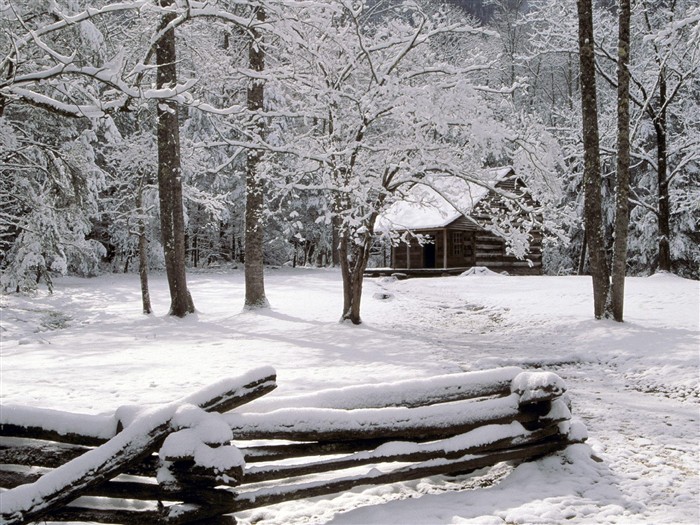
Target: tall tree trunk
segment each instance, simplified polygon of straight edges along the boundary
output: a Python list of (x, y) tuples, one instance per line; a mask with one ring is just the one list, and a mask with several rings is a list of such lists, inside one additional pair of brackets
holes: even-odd
[(145, 213), (143, 206), (143, 195), (145, 180), (145, 176), (138, 188), (136, 202), (137, 211), (140, 217), (138, 223), (138, 242), (139, 264), (139, 273), (142, 301), (143, 314), (152, 314), (152, 309), (148, 281), (148, 242), (146, 234)]
[(605, 307), (609, 286), (609, 273), (606, 257), (602, 216), (601, 181), (599, 151), (599, 139), (595, 74), (594, 39), (592, 10), (593, 12), (592, 0), (577, 0), (579, 31), (580, 69), (582, 109), (582, 123), (584, 154), (584, 214), (591, 275), (593, 283), (594, 309), (595, 318), (602, 318), (605, 314)]
[(662, 67), (659, 78), (659, 102), (660, 110), (654, 122), (657, 142), (657, 168), (658, 190), (658, 230), (659, 258), (658, 269), (664, 271), (671, 271), (670, 236), (670, 211), (668, 177), (667, 126), (667, 93), (666, 74)]
[[(162, 100), (157, 105), (158, 129), (158, 178), (161, 226), (167, 276), (171, 298), (170, 315), (182, 317), (194, 311), (194, 306), (186, 284), (185, 259), (184, 212), (182, 198), (182, 178), (178, 115), (178, 106), (173, 100)], [(177, 75), (175, 37), (174, 28), (165, 29), (177, 14), (169, 13), (162, 18), (158, 31), (163, 33), (155, 45), (155, 49), (157, 68), (156, 85), (159, 89), (177, 85)], [(172, 5), (172, 0), (161, 0), (160, 4), (164, 7)]]
[[(260, 151), (251, 149), (247, 155), (246, 178), (245, 248), (245, 309), (252, 309), (264, 308), (269, 306), (265, 293), (264, 280), (264, 236), (263, 213), (264, 208), (263, 185), (258, 172), (260, 161)], [(247, 106), (253, 120), (254, 135), (262, 136), (264, 131), (264, 124), (263, 117), (258, 114), (264, 107), (264, 86), (263, 81), (252, 79), (247, 92)], [(255, 27), (250, 30), (251, 38), (249, 49), (249, 61), (251, 70), (258, 72), (264, 71), (264, 63), (265, 57), (260, 33)], [(266, 17), (264, 9), (261, 5), (257, 10), (256, 19), (263, 23)]]
[(619, 322), (623, 321), (625, 279), (627, 262), (627, 252), (629, 221), (629, 187), (630, 171), (629, 88), (630, 76), (628, 68), (630, 56), (630, 23), (631, 11), (630, 0), (620, 0), (618, 16), (619, 21), (618, 32), (618, 66), (617, 75), (618, 79), (617, 102), (618, 123), (617, 136), (617, 179), (615, 229), (612, 269), (612, 280), (610, 292), (610, 304), (613, 318)]

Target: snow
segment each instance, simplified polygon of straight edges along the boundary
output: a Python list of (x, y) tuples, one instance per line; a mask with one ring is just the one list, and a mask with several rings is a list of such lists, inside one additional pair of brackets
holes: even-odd
[[(35, 418), (41, 409), (71, 411), (93, 421), (112, 419), (118, 406), (130, 422), (127, 431), (148, 411), (173, 402), (198, 404), (187, 395), (226, 377), (238, 376), (258, 367), (274, 367), (279, 389), (233, 413), (299, 408), (308, 403), (330, 411), (340, 403), (344, 389), (350, 404), (381, 397), (375, 392), (355, 386), (408, 380), (406, 391), (419, 392), (425, 378), (506, 366), (555, 373), (564, 379), (575, 420), (566, 425), (570, 436), (589, 439), (561, 452), (515, 468), (502, 464), (460, 477), (437, 476), (412, 482), (359, 488), (340, 494), (248, 511), (237, 516), (241, 524), (326, 523), (343, 524), (464, 523), (699, 523), (700, 484), (699, 284), (667, 274), (627, 279), (626, 323), (594, 320), (590, 277), (557, 277), (469, 276), (398, 280), (367, 279), (364, 289), (363, 325), (355, 327), (337, 323), (343, 303), (340, 273), (334, 270), (284, 269), (267, 271), (266, 287), (271, 309), (243, 312), (243, 272), (222, 270), (189, 274), (189, 283), (198, 313), (181, 320), (167, 317), (167, 286), (163, 275), (151, 275), (152, 297), (157, 315), (142, 316), (137, 275), (109, 275), (91, 279), (57, 278), (54, 295), (2, 296), (2, 418), (8, 405), (32, 406)], [(467, 439), (476, 440), (520, 432), (517, 428), (485, 429)], [(393, 301), (373, 299), (376, 293), (391, 293)], [(181, 416), (193, 423), (200, 416), (184, 411)], [(401, 391), (388, 393), (389, 401), (401, 401)], [(503, 380), (512, 381), (518, 370), (513, 368)], [(563, 400), (556, 410), (567, 409)]]
[(112, 463), (110, 458), (125, 450), (137, 450), (148, 443), (148, 435), (152, 430), (168, 421), (178, 406), (174, 404), (143, 411), (136, 420), (104, 445), (91, 450), (67, 463), (60, 468), (47, 473), (34, 483), (19, 486), (4, 494), (0, 501), (0, 514), (9, 517), (36, 508), (42, 508), (46, 506), (45, 501), (56, 496), (64, 487), (75, 484), (89, 475), (97, 472)]
[(520, 403), (526, 403), (535, 402), (542, 399), (551, 399), (552, 396), (561, 396), (566, 390), (566, 386), (559, 376), (551, 372), (523, 372), (514, 378), (511, 385), (511, 390), (520, 396)]
[(435, 191), (429, 188), (422, 188), (414, 191), (414, 195), (407, 196), (404, 200), (395, 202), (387, 211), (378, 217), (375, 227), (376, 231), (383, 231), (393, 229), (407, 230), (423, 228), (441, 228), (451, 223), (462, 215), (457, 210)]
[(447, 427), (458, 424), (472, 424), (489, 418), (514, 417), (518, 414), (518, 395), (480, 401), (460, 401), (440, 404), (428, 407), (408, 408), (401, 407), (380, 409), (339, 410), (316, 408), (301, 408), (281, 409), (267, 413), (232, 413), (226, 416), (227, 421), (239, 436), (247, 430), (255, 433), (274, 434), (278, 433), (283, 434), (287, 431), (321, 434), (335, 432), (354, 432), (359, 438), (365, 432), (377, 427), (389, 429), (393, 432), (423, 427)]
[[(455, 177), (442, 177), (434, 182), (435, 188), (416, 184), (402, 199), (395, 202), (383, 213), (378, 216), (375, 226), (376, 231), (425, 229), (442, 228), (448, 225), (464, 214), (468, 214), (490, 191), (487, 187)], [(492, 170), (482, 182), (487, 185), (493, 185), (511, 173), (512, 169), (509, 167)]]
[(0, 425), (10, 423), (26, 427), (38, 427), (56, 432), (61, 435), (65, 435), (73, 433), (104, 439), (108, 439), (116, 433), (117, 425), (117, 418), (112, 416), (104, 415), (103, 416), (87, 414), (68, 413), (61, 411), (33, 407), (3, 404), (0, 414)]
[(320, 390), (316, 392), (281, 398), (269, 396), (258, 399), (245, 408), (246, 412), (250, 407), (259, 412), (267, 412), (280, 408), (302, 407), (355, 409), (360, 408), (375, 408), (391, 406), (409, 406), (427, 404), (440, 398), (444, 399), (453, 395), (461, 395), (467, 397), (466, 393), (471, 392), (476, 398), (476, 393), (481, 392), (489, 385), (508, 385), (522, 370), (517, 367), (511, 366), (490, 370), (486, 370), (464, 373), (455, 373), (401, 381), (376, 383)]

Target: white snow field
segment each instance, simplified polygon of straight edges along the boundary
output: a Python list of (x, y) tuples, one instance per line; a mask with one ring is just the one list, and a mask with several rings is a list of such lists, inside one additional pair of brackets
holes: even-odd
[(674, 523), (700, 523), (700, 283), (665, 274), (627, 280), (626, 323), (593, 320), (591, 283), (589, 277), (513, 277), (476, 272), (469, 276), (400, 280), (388, 278), (366, 279), (363, 303), (363, 326), (338, 323), (342, 302), (341, 278), (337, 270), (299, 269), (269, 269), (265, 278), (271, 310), (243, 312), (243, 271), (224, 269), (190, 273), (189, 283), (198, 313), (182, 320), (167, 317), (167, 287), (163, 275), (150, 276), (155, 315), (142, 316), (137, 275), (108, 275), (93, 279), (59, 278), (53, 296), (41, 291), (35, 297), (2, 296), (1, 403), (20, 404), (94, 414), (110, 414), (122, 405), (168, 403), (225, 377), (268, 365), (277, 370), (279, 388), (259, 402), (334, 387), (426, 377), (433, 375), (514, 365), (557, 372), (567, 383), (573, 402), (573, 413), (588, 426), (588, 444), (574, 445), (559, 454), (515, 467), (503, 464), (462, 477), (438, 477), (372, 488), (358, 488), (346, 493), (259, 509), (238, 515), (240, 524), (333, 524)]

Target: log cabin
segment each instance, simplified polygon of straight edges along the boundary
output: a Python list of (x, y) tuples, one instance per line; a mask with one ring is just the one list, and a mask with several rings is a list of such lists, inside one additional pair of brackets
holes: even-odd
[[(375, 231), (382, 232), (390, 231), (400, 241), (391, 245), (391, 269), (368, 269), (367, 275), (380, 275), (388, 271), (404, 273), (415, 276), (428, 275), (457, 274), (474, 267), (485, 267), (491, 271), (516, 275), (542, 275), (542, 229), (535, 225), (530, 231), (530, 245), (526, 254), (519, 258), (507, 252), (505, 239), (495, 231), (506, 207), (505, 198), (485, 188), (461, 181), (462, 186), (461, 195), (455, 200), (459, 202), (460, 211), (435, 191), (425, 188), (404, 200), (395, 203), (379, 217)], [(520, 196), (525, 204), (535, 203), (524, 184), (511, 167), (494, 170), (493, 187)]]

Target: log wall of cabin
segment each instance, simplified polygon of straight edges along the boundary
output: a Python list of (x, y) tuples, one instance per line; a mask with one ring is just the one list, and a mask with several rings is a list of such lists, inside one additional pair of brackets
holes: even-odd
[[(529, 250), (524, 260), (506, 253), (505, 242), (502, 238), (487, 230), (481, 228), (477, 229), (475, 266), (483, 266), (497, 272), (505, 272), (518, 275), (542, 275), (542, 233), (540, 228), (536, 227), (530, 231), (531, 238)], [(492, 193), (474, 208), (472, 216), (481, 224), (488, 224), (494, 218), (488, 210), (488, 206), (505, 211), (505, 207), (501, 202), (501, 197)], [(521, 194), (527, 189), (524, 184), (519, 178), (513, 177), (500, 181), (495, 187), (512, 193)], [(521, 199), (523, 203), (534, 207), (537, 202), (526, 192)]]
[[(483, 266), (493, 271), (519, 275), (542, 275), (542, 236), (540, 228), (536, 228), (531, 231), (530, 249), (524, 261), (506, 253), (505, 241), (495, 234), (478, 226), (475, 221), (463, 216), (450, 223), (445, 229), (416, 231), (417, 234), (430, 235), (434, 236), (436, 249), (435, 268), (467, 268), (475, 266)], [(414, 238), (407, 250), (405, 242), (392, 248), (392, 267), (398, 269), (425, 268), (425, 247), (420, 245)], [(505, 209), (499, 202), (500, 196), (493, 194), (486, 197), (483, 202), (475, 207), (473, 217), (480, 224), (488, 224), (492, 218), (487, 210), (488, 206)], [(520, 193), (525, 187), (521, 180), (513, 177), (497, 183), (497, 188), (514, 193)], [(535, 203), (527, 194), (524, 202), (531, 205)]]
[[(533, 237), (530, 250), (525, 261), (507, 253), (504, 240), (491, 232), (472, 226), (468, 229), (459, 229), (451, 225), (448, 229), (428, 232), (415, 232), (433, 236), (435, 245), (435, 266), (425, 266), (425, 255), (426, 245), (422, 245), (414, 238), (408, 247), (404, 242), (392, 248), (392, 267), (397, 269), (436, 268), (467, 268), (475, 266), (483, 266), (493, 271), (519, 275), (538, 275), (542, 274), (541, 234), (538, 230), (532, 232)], [(444, 238), (446, 233), (447, 240), (447, 256), (445, 265)]]
[[(392, 246), (392, 267), (400, 269), (410, 269), (431, 267), (436, 268), (442, 268), (444, 259), (444, 237), (443, 230), (422, 230), (413, 232), (417, 235), (425, 236), (427, 242), (421, 245), (417, 238), (412, 238), (408, 244), (402, 242), (397, 246)], [(431, 249), (429, 245), (434, 245), (435, 259), (434, 266), (426, 266), (426, 251)]]

